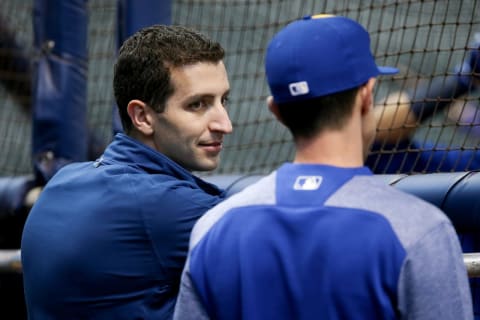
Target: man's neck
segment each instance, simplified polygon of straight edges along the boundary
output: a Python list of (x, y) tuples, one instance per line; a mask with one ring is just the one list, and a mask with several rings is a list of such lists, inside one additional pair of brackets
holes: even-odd
[(323, 132), (316, 137), (308, 139), (297, 139), (296, 144), (296, 154), (294, 160), (295, 163), (314, 163), (323, 164), (341, 167), (358, 167), (364, 165), (364, 161), (363, 140), (360, 131), (349, 129), (340, 131), (332, 130)]

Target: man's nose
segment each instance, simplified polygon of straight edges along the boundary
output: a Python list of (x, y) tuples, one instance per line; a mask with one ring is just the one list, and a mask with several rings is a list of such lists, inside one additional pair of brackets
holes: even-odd
[(221, 132), (225, 134), (230, 134), (233, 130), (232, 124), (227, 111), (223, 105), (220, 105), (215, 107), (215, 111), (212, 122), (211, 120), (210, 129), (213, 131)]

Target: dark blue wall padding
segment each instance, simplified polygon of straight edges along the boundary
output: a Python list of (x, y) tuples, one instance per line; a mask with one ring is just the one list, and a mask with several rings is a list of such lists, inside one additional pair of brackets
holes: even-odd
[(463, 230), (473, 233), (480, 234), (480, 172), (474, 172), (466, 175), (451, 189), (443, 204), (443, 210), (446, 211), (451, 218), (454, 225), (461, 226)]
[(88, 21), (87, 0), (36, 0), (34, 4), (34, 43), (37, 54), (34, 64), (33, 87), (33, 111), (32, 148), (34, 168), (39, 183), (45, 183), (63, 165), (70, 162), (83, 161), (87, 160), (87, 125), (86, 121), (87, 77), (87, 37)]
[[(455, 173), (438, 173), (411, 175), (397, 174), (375, 175), (376, 179), (380, 179), (396, 188), (417, 196), (429, 202), (443, 210), (451, 220), (459, 234), (480, 233), (480, 172), (457, 172)], [(206, 180), (211, 182), (226, 190), (228, 196), (240, 191), (249, 185), (259, 180), (264, 175), (215, 175), (206, 177)]]
[(133, 34), (141, 28), (157, 24), (171, 25), (171, 12), (172, 0), (118, 0), (118, 44), (120, 45), (125, 39)]
[(415, 195), (431, 203), (440, 208), (444, 209), (444, 204), (449, 194), (461, 180), (465, 178), (470, 173), (461, 172), (456, 173), (438, 173), (432, 174), (412, 175), (404, 178), (398, 181), (394, 184), (395, 187), (404, 191)]
[[(117, 47), (120, 47), (125, 40), (141, 28), (156, 24), (160, 24), (171, 25), (171, 14), (172, 0), (118, 0), (117, 21)], [(113, 133), (115, 134), (123, 131), (119, 115), (116, 106), (113, 109)]]
[(215, 175), (204, 178), (211, 183), (212, 183), (223, 189), (227, 191), (227, 196), (230, 196), (242, 190), (246, 187), (256, 182), (265, 176), (263, 175), (249, 174), (251, 175)]

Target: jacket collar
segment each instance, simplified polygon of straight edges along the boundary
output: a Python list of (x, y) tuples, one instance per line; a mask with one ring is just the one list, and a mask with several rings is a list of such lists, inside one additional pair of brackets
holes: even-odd
[(119, 133), (115, 135), (113, 142), (108, 145), (102, 157), (96, 161), (105, 164), (120, 164), (130, 166), (146, 172), (150, 174), (166, 174), (174, 177), (180, 180), (192, 182), (211, 194), (219, 194), (224, 192), (216, 186), (205, 181), (196, 176), (163, 154), (145, 145), (139, 141), (123, 133)]

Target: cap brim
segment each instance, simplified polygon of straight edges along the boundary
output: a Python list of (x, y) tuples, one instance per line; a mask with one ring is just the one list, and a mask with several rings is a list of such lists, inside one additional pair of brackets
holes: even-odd
[(378, 66), (379, 73), (382, 75), (388, 75), (395, 74), (399, 73), (399, 69), (394, 67), (384, 66)]

